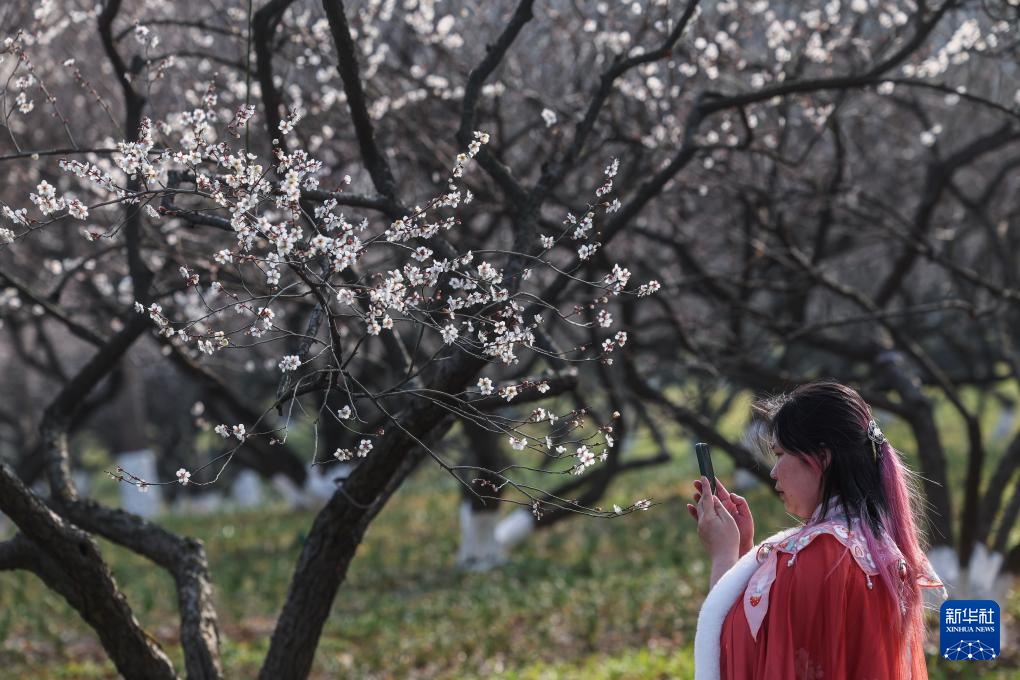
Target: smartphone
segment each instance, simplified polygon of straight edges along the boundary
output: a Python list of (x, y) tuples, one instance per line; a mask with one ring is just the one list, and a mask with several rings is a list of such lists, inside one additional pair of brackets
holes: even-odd
[(706, 443), (700, 442), (695, 444), (695, 450), (701, 475), (707, 477), (709, 480), (712, 494), (715, 495), (717, 486), (709, 448)]

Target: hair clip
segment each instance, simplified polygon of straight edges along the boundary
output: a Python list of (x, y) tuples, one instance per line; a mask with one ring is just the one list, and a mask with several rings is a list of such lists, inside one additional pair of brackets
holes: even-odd
[(884, 434), (874, 419), (869, 420), (867, 434), (872, 443), (874, 461), (878, 462), (882, 455), (882, 446), (887, 440)]
[(869, 439), (876, 444), (880, 445), (886, 442), (887, 439), (875, 420), (870, 420), (868, 424), (868, 432), (867, 432)]

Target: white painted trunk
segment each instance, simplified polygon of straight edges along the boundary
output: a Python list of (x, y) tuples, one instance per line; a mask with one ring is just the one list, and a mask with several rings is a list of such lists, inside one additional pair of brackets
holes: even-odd
[(77, 492), (79, 497), (86, 498), (91, 495), (91, 475), (83, 470), (75, 470), (72, 475)]
[(242, 508), (250, 508), (262, 506), (263, 500), (263, 491), (260, 476), (254, 470), (242, 470), (236, 477), (232, 485), (231, 492), (232, 499), (236, 506)]
[[(961, 569), (958, 553), (953, 549), (946, 546), (939, 546), (929, 552), (929, 560), (945, 585), (950, 599), (980, 599), (993, 600), (1000, 605), (1000, 610), (1004, 609), (1013, 586), (1014, 576), (1001, 571), (1004, 561), (1004, 554), (996, 552), (992, 552), (983, 544), (977, 544), (972, 554), (970, 564), (967, 569)], [(1009, 648), (1010, 639), (1004, 618), (1000, 622), (1000, 649)], [(935, 602), (926, 597), (926, 605), (938, 607), (942, 600)]]
[(304, 490), (310, 501), (316, 506), (322, 504), (330, 499), (336, 491), (337, 486), (334, 480), (335, 475), (332, 471), (324, 476), (313, 472), (307, 476)]
[(335, 480), (339, 475), (332, 471), (325, 476), (312, 473), (307, 476), (304, 486), (299, 488), (291, 479), (281, 474), (275, 475), (271, 481), (273, 487), (282, 495), (289, 506), (295, 509), (312, 509), (320, 507), (333, 496), (337, 488)]
[(529, 509), (518, 508), (501, 520), (495, 528), (495, 539), (502, 547), (505, 552), (509, 552), (535, 531), (535, 517)]
[(761, 486), (761, 481), (751, 472), (743, 468), (739, 468), (735, 470), (733, 478), (733, 490), (741, 494), (747, 491)]
[[(122, 509), (147, 518), (154, 517), (161, 512), (163, 504), (162, 486), (150, 485), (145, 492), (141, 492), (136, 486), (122, 483), (120, 487), (120, 497)], [(116, 456), (117, 464), (122, 468), (136, 477), (150, 482), (158, 480), (158, 474), (155, 454), (150, 448), (121, 453)]]
[(479, 572), (487, 571), (506, 563), (506, 552), (495, 536), (500, 521), (498, 510), (474, 510), (469, 501), (463, 501), (460, 506), (460, 521), (461, 535), (460, 546), (457, 557), (457, 566), (462, 569)]
[(281, 474), (277, 474), (272, 478), (271, 483), (274, 489), (283, 496), (286, 503), (292, 508), (305, 508), (307, 501), (302, 491), (302, 488), (297, 486), (291, 479)]
[(180, 494), (173, 505), (173, 509), (176, 514), (187, 515), (201, 515), (214, 514), (223, 510), (224, 500), (222, 495), (216, 492), (207, 492), (199, 494), (191, 495)]
[(1012, 433), (1016, 418), (1016, 408), (1004, 408), (999, 417), (996, 424), (993, 429), (992, 439), (997, 440), (1004, 439)]

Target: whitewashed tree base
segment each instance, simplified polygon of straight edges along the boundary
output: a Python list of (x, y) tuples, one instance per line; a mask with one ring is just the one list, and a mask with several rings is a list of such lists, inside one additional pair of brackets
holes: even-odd
[(498, 510), (474, 511), (469, 501), (463, 501), (460, 506), (460, 521), (461, 535), (460, 546), (457, 557), (457, 567), (468, 571), (485, 572), (506, 563), (506, 551), (496, 538), (496, 532), (500, 519)]
[(173, 510), (175, 514), (186, 515), (203, 515), (214, 514), (222, 511), (224, 507), (224, 498), (220, 493), (214, 492), (206, 492), (192, 495), (183, 495), (179, 496), (173, 505)]
[(741, 494), (752, 489), (762, 486), (761, 480), (749, 471), (743, 468), (737, 468), (734, 473), (733, 480), (733, 490)]
[(91, 475), (83, 470), (75, 470), (72, 474), (75, 487), (79, 496), (79, 497), (86, 498), (91, 495)]
[(240, 508), (250, 508), (262, 506), (264, 498), (261, 479), (259, 475), (252, 470), (242, 470), (235, 478), (231, 488), (231, 493), (232, 499), (235, 505)]
[(502, 547), (507, 554), (535, 531), (535, 517), (529, 509), (517, 508), (499, 522), (495, 530), (495, 539)]
[[(121, 506), (124, 510), (146, 518), (154, 517), (162, 511), (163, 501), (162, 487), (158, 486), (149, 486), (146, 492), (140, 492), (136, 486), (123, 483), (119, 485)], [(134, 451), (121, 453), (115, 457), (118, 465), (135, 476), (148, 481), (158, 481), (158, 474), (155, 454), (150, 448)]]
[(1013, 431), (1016, 419), (1017, 412), (1015, 408), (1005, 408), (1001, 413), (993, 429), (992, 440), (1002, 440), (1009, 436)]
[[(928, 555), (930, 562), (946, 587), (950, 599), (990, 599), (1000, 604), (1000, 608), (1004, 607), (1012, 589), (1014, 581), (1013, 575), (1001, 571), (1004, 561), (1004, 554), (996, 552), (991, 552), (983, 543), (975, 546), (968, 569), (961, 569), (958, 554), (955, 550), (946, 546), (940, 546), (931, 550)], [(1010, 644), (1010, 637), (1004, 619), (1000, 622), (1000, 648), (1007, 649)], [(941, 600), (934, 600), (931, 592), (927, 590), (925, 605), (936, 607), (941, 606)]]
[(310, 473), (307, 477), (303, 487), (299, 487), (290, 479), (282, 475), (275, 475), (271, 481), (273, 488), (282, 495), (287, 504), (294, 509), (312, 509), (320, 507), (333, 496), (337, 488), (336, 477), (346, 477), (346, 474), (338, 474), (337, 470), (331, 469), (327, 475), (320, 475), (316, 473)]
[(273, 487), (284, 499), (288, 506), (295, 509), (304, 509), (308, 507), (307, 500), (304, 495), (301, 487), (299, 487), (289, 478), (283, 475), (275, 475), (271, 481)]
[(305, 494), (309, 496), (318, 504), (324, 503), (330, 499), (336, 491), (337, 487), (335, 480), (336, 475), (332, 469), (328, 474), (321, 475), (316, 472), (312, 472), (308, 474), (304, 488)]

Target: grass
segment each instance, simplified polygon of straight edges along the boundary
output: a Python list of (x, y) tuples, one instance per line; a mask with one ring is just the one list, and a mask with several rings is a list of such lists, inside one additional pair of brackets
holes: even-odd
[[(428, 468), (403, 487), (371, 527), (336, 600), (319, 644), (312, 676), (318, 678), (499, 678), (507, 680), (693, 678), (692, 651), (695, 618), (707, 584), (707, 565), (684, 506), (694, 472), (693, 456), (681, 456), (671, 464), (630, 475), (613, 487), (603, 503), (627, 505), (644, 496), (659, 502), (651, 510), (609, 520), (574, 519), (537, 534), (516, 552), (505, 569), (485, 574), (462, 573), (455, 569), (458, 494), (454, 483)], [(217, 596), (224, 666), (228, 678), (254, 678), (263, 658), (311, 514), (272, 505), (256, 512), (165, 518), (171, 529), (201, 538), (207, 546)], [(93, 635), (72, 610), (31, 575), (0, 572), (0, 659), (5, 677), (88, 678), (118, 677)], [(143, 625), (163, 644), (179, 669), (184, 669), (176, 639), (177, 616), (171, 579), (140, 558), (104, 542), (104, 552)], [(983, 665), (928, 659), (931, 678), (1017, 678), (1020, 661), (1015, 653)], [(766, 489), (747, 492), (758, 519), (760, 538), (790, 522)], [(1020, 597), (1001, 603), (1011, 625), (1020, 616)], [(729, 480), (726, 461), (719, 460), (719, 477)]]

